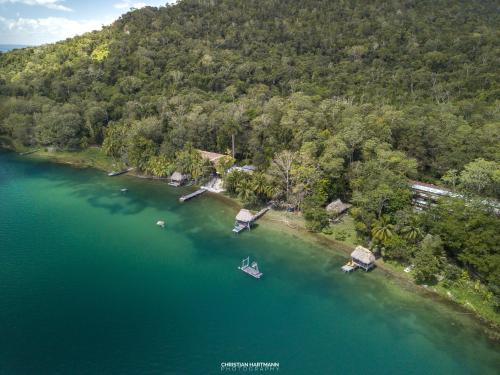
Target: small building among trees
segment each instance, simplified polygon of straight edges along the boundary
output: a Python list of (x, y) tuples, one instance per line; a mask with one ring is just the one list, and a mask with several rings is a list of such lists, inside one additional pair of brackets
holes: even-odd
[(410, 181), (411, 187), (413, 194), (413, 200), (412, 200), (414, 207), (418, 210), (425, 209), (436, 203), (439, 198), (447, 196), (455, 197), (460, 195), (454, 193), (448, 189), (431, 184), (417, 181)]
[(203, 150), (197, 150), (202, 158), (207, 160), (211, 162), (215, 167), (217, 166), (218, 162), (221, 158), (225, 157), (227, 155), (211, 152)]
[(340, 216), (341, 215), (347, 211), (352, 205), (347, 203), (342, 202), (339, 198), (326, 206), (326, 209), (328, 213), (336, 217)]
[(352, 262), (357, 266), (362, 268), (366, 271), (374, 267), (375, 257), (373, 253), (368, 249), (362, 246), (358, 245), (351, 254)]
[(181, 186), (183, 184), (188, 180), (188, 176), (177, 171), (176, 171), (171, 175), (169, 185), (177, 187)]

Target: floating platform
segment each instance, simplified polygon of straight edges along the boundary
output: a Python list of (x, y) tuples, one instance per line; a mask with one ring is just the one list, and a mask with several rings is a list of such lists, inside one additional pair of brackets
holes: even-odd
[(121, 171), (113, 171), (108, 173), (108, 176), (111, 177), (112, 177), (124, 174), (130, 172), (128, 171), (132, 171), (134, 168), (131, 167)]
[(248, 257), (242, 260), (242, 264), (238, 269), (255, 278), (260, 279), (263, 275), (263, 273), (259, 271), (258, 265), (256, 261), (251, 263), (253, 264), (249, 265), (250, 259), (249, 261), (249, 257)]
[(200, 189), (194, 192), (180, 197), (179, 200), (181, 202), (183, 202), (193, 198), (202, 194), (206, 192), (206, 190), (204, 189)]

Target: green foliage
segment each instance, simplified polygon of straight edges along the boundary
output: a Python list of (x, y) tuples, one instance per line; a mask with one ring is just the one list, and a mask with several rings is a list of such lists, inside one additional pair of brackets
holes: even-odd
[(157, 151), (154, 143), (150, 140), (143, 137), (139, 135), (137, 135), (130, 139), (130, 143), (128, 144), (127, 149), (128, 159), (129, 163), (141, 171), (145, 171), (151, 158), (155, 156)]
[(79, 148), (82, 140), (83, 122), (82, 118), (77, 107), (70, 104), (53, 107), (44, 112), (39, 116), (36, 117), (36, 125), (35, 130), (36, 138), (39, 144), (49, 146), (54, 146), (61, 149), (72, 149)]
[(381, 218), (375, 221), (371, 231), (373, 239), (380, 241), (381, 243), (385, 243), (389, 240), (394, 236), (394, 225), (389, 222), (389, 216), (382, 216)]
[(485, 281), (495, 293), (500, 294), (499, 286), (500, 276), (500, 220), (488, 211), (492, 209), (481, 201), (475, 201), (466, 202), (460, 199), (442, 199), (439, 203), (425, 214), (425, 224), (429, 232), (440, 237), (443, 241), (444, 248), (448, 256), (471, 271), (481, 279)]
[(187, 0), (162, 8), (149, 7), (129, 12), (107, 28), (61, 42), (0, 54), (0, 134), (28, 146), (45, 145), (69, 150), (101, 143), (106, 154), (155, 176), (165, 176), (175, 169), (200, 181), (213, 174), (213, 166), (199, 155), (197, 149), (225, 153), (235, 147), (235, 159), (256, 164), (260, 173), (233, 172), (225, 176), (227, 168), (237, 161), (225, 156), (217, 166), (229, 194), (240, 197), (247, 205), (263, 204), (272, 198), (276, 203), (302, 210), (311, 230), (325, 230), (328, 226), (325, 204), (339, 197), (354, 204), (351, 212), (358, 235), (382, 248), (384, 256), (406, 262), (414, 255), (418, 281), (431, 280), (441, 260), (426, 234), (440, 237), (449, 261), (465, 268), (500, 296), (500, 255), (498, 218), (478, 199), (465, 202), (443, 200), (421, 218), (409, 211), (412, 197), (408, 182), (409, 178), (441, 179), (452, 189), (471, 196), (499, 197), (500, 125), (498, 77), (498, 14), (496, 1), (391, 2), (376, 0), (370, 2), (233, 0), (198, 1)]
[(400, 262), (404, 264), (408, 263), (413, 256), (415, 252), (415, 247), (410, 244), (407, 240), (398, 235), (393, 235), (384, 242), (384, 250), (383, 255), (385, 258), (398, 260)]
[(107, 43), (105, 43), (98, 46), (92, 51), (91, 56), (92, 59), (98, 62), (100, 62), (107, 58), (109, 54), (109, 48)]
[(437, 236), (427, 235), (422, 242), (416, 252), (414, 260), (415, 268), (414, 276), (416, 281), (419, 283), (436, 283), (436, 275), (441, 271), (440, 267), (443, 255), (443, 245), (441, 239)]
[(106, 128), (104, 141), (102, 146), (104, 151), (107, 155), (112, 157), (116, 159), (120, 159), (124, 157), (126, 153), (127, 141), (127, 129), (123, 124), (119, 123), (113, 123)]
[(491, 196), (500, 196), (500, 163), (479, 158), (465, 165), (464, 169), (460, 174), (459, 180), (462, 187), (467, 191), (469, 191), (475, 194), (487, 194)]
[(166, 177), (170, 175), (174, 172), (174, 165), (163, 155), (155, 155), (150, 157), (146, 164), (145, 171), (150, 174), (156, 177)]
[(217, 172), (220, 176), (225, 177), (229, 168), (234, 165), (235, 161), (235, 159), (228, 155), (224, 155), (226, 156), (220, 158), (217, 163), (216, 168)]

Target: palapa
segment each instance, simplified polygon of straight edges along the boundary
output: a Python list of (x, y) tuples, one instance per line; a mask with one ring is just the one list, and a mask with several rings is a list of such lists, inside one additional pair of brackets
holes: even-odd
[(253, 221), (254, 216), (249, 210), (245, 209), (241, 209), (236, 216), (236, 221), (248, 223), (252, 221)]
[(336, 215), (339, 215), (343, 213), (351, 207), (353, 205), (346, 203), (342, 202), (339, 198), (326, 206), (327, 211)]

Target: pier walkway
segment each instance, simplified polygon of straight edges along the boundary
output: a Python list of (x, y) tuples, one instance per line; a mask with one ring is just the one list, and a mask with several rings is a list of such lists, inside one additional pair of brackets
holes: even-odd
[(183, 202), (193, 198), (202, 194), (206, 192), (206, 191), (207, 190), (202, 188), (194, 192), (180, 197), (179, 200), (181, 202)]
[(268, 211), (270, 210), (270, 207), (266, 207), (264, 208), (258, 212), (253, 216), (253, 220), (251, 221), (255, 221), (261, 217)]

